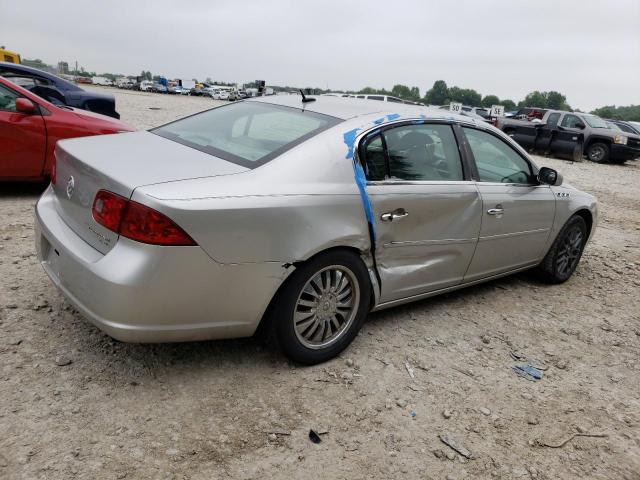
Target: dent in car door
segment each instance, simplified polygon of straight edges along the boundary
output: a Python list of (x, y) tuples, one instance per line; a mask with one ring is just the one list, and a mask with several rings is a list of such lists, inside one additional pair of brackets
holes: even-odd
[(467, 127), (463, 128), (478, 169), (479, 181), (477, 185), (482, 199), (482, 223), (479, 239), (474, 256), (464, 280), (472, 281), (537, 263), (544, 255), (544, 249), (553, 223), (555, 212), (555, 197), (549, 186), (532, 184), (535, 180), (529, 162), (501, 139), (491, 133)]
[[(480, 226), (481, 204), (475, 184), (469, 182), (448, 184), (394, 185), (390, 183), (368, 186), (367, 190), (373, 205), (377, 227), (376, 250), (376, 261), (382, 284), (381, 301), (390, 301), (448, 287), (461, 282), (473, 255)], [(382, 215), (393, 213), (401, 216), (390, 221), (382, 221)]]
[(480, 228), (481, 202), (474, 182), (467, 180), (457, 144), (451, 126), (446, 124), (415, 124), (389, 127), (379, 135), (368, 138), (362, 148), (368, 179), (367, 192), (373, 208), (376, 225), (375, 254), (377, 267), (381, 280), (381, 302), (392, 301), (448, 287), (460, 283), (471, 260)]

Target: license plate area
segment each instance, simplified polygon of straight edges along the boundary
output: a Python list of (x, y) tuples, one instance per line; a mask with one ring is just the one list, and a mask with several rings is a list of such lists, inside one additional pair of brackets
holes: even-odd
[(41, 237), (41, 244), (42, 256), (43, 260), (47, 265), (52, 274), (53, 274), (60, 279), (60, 253), (47, 239), (43, 234)]

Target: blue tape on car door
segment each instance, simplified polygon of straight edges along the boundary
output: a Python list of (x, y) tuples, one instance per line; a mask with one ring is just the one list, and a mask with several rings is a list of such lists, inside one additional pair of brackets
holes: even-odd
[(373, 212), (373, 208), (369, 197), (366, 191), (366, 177), (361, 165), (355, 161), (354, 156), (355, 142), (357, 135), (360, 130), (358, 127), (343, 134), (344, 143), (347, 145), (348, 150), (345, 158), (352, 160), (355, 181), (359, 191), (365, 214), (367, 221), (371, 227), (374, 242), (376, 238), (376, 225)]

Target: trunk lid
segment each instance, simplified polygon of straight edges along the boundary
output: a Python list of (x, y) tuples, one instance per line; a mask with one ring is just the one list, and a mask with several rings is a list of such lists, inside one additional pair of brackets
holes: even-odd
[(67, 225), (77, 234), (104, 255), (117, 243), (118, 235), (99, 224), (92, 217), (92, 206), (96, 194), (100, 189), (108, 190), (129, 199), (136, 188), (141, 186), (197, 178), (241, 173), (249, 169), (147, 132), (126, 133), (59, 141), (56, 147), (56, 184), (53, 188), (57, 198), (58, 212)]

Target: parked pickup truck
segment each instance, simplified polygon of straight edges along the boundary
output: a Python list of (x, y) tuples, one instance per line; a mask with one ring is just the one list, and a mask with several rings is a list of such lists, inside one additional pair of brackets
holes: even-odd
[(497, 126), (525, 148), (532, 151), (580, 160), (584, 156), (591, 161), (601, 163), (623, 163), (627, 160), (640, 157), (640, 136), (609, 128), (604, 120), (597, 116), (584, 113), (548, 110), (539, 123), (507, 118), (499, 118)]

